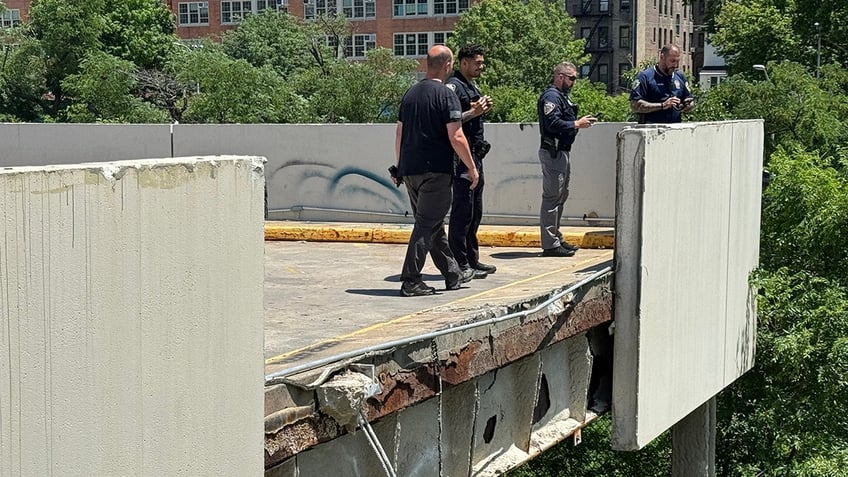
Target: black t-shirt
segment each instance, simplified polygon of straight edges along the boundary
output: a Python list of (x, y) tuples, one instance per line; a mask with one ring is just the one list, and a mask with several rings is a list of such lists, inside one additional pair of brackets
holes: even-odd
[(457, 96), (442, 83), (434, 80), (424, 79), (411, 87), (402, 98), (398, 119), (402, 124), (399, 170), (399, 176), (415, 175), (430, 172), (453, 173), (453, 149), (447, 131), (447, 123), (461, 121), (461, 107)]

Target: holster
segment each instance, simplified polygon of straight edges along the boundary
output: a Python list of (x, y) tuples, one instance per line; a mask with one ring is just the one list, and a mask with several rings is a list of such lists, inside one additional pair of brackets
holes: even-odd
[(484, 140), (483, 140), (475, 144), (472, 152), (479, 162), (489, 153), (491, 148), (491, 144)]
[(541, 144), (540, 148), (548, 151), (552, 159), (555, 159), (557, 155), (557, 142), (555, 138), (551, 137), (541, 136)]

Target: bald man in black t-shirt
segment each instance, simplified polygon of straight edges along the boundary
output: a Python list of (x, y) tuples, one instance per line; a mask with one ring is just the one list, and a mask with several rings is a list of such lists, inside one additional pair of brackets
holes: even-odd
[(436, 45), (427, 53), (427, 76), (408, 90), (401, 101), (396, 131), (396, 153), (398, 174), (407, 188), (415, 218), (415, 222), (408, 246), (401, 275), (401, 296), (417, 296), (434, 294), (436, 289), (423, 283), (421, 272), (428, 252), (444, 277), (447, 291), (459, 289), (461, 284), (471, 280), (474, 272), (461, 270), (450, 250), (444, 228), (444, 221), (452, 200), (453, 153), (467, 166), (472, 188), (476, 187), (479, 175), (461, 126), (461, 108), (458, 98), (444, 83), (451, 74), (453, 67), (453, 55), (450, 49), (442, 45)]

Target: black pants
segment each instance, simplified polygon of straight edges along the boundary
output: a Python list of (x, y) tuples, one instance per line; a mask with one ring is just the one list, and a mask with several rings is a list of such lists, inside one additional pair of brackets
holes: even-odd
[(459, 280), (460, 270), (451, 252), (444, 228), (444, 220), (450, 207), (452, 195), (451, 189), (452, 175), (445, 173), (427, 173), (403, 177), (407, 189), (415, 219), (413, 230), (409, 242), (401, 274), (401, 282), (422, 282), (421, 274), (428, 252), (434, 263), (449, 284)]
[(453, 198), (449, 226), (449, 242), (450, 248), (460, 268), (476, 267), (479, 262), (479, 246), (477, 234), (483, 216), (483, 198), (484, 178), (482, 165), (478, 162), (477, 166), (479, 175), (478, 186), (474, 189), (470, 188), (471, 182), (466, 179), (455, 177), (453, 184)]

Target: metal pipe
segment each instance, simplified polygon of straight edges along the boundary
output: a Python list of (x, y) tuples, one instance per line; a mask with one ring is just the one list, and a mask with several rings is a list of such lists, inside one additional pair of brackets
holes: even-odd
[[(297, 213), (306, 211), (327, 212), (339, 213), (339, 212), (357, 215), (372, 215), (399, 218), (413, 219), (412, 215), (397, 213), (343, 209), (326, 207), (304, 206), (293, 206), (289, 208), (268, 209), (269, 213)], [(612, 222), (616, 219), (613, 217), (592, 217), (584, 215), (584, 216), (565, 216), (562, 220), (596, 222)], [(532, 221), (538, 221), (538, 216), (517, 215), (507, 214), (484, 214), (483, 218), (501, 218), (518, 219)]]
[(376, 454), (382, 465), (387, 477), (396, 477), (396, 475), (390, 461), (377, 436), (363, 412), (361, 409), (358, 414), (358, 418), (361, 429), (363, 430), (369, 443)]
[(488, 325), (493, 325), (509, 319), (526, 316), (536, 312), (546, 307), (563, 296), (574, 291), (603, 276), (612, 272), (612, 267), (608, 266), (586, 278), (553, 295), (542, 303), (531, 309), (505, 315), (432, 332), (413, 336), (358, 349), (277, 371), (265, 376), (265, 386), (275, 384), (281, 379), (287, 376), (317, 368), (321, 366), (355, 357), (386, 350), (399, 346), (435, 338), (448, 334)]

